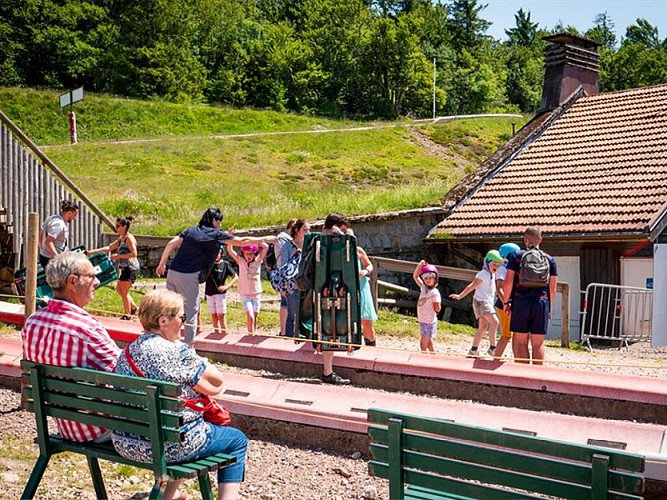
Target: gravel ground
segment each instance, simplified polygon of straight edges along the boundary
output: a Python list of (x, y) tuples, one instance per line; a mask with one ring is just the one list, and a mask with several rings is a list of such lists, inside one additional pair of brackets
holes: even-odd
[[(246, 479), (241, 488), (241, 498), (255, 500), (282, 499), (387, 499), (387, 482), (368, 476), (366, 459), (359, 453), (345, 455), (328, 450), (288, 445), (277, 441), (265, 442), (250, 439)], [(0, 499), (14, 499), (19, 497), (37, 453), (33, 440), (35, 433), (32, 415), (19, 410), (19, 394), (10, 390), (0, 388), (0, 426), (2, 430), (0, 458)], [(594, 351), (566, 349), (547, 347), (547, 358), (550, 365), (581, 370), (655, 377), (667, 377), (667, 348), (652, 348), (645, 344), (635, 344), (626, 349), (598, 345)], [(91, 499), (95, 497), (84, 459), (73, 455), (55, 458), (46, 471), (38, 499), (66, 499), (70, 498)], [(151, 482), (150, 476), (144, 472), (114, 464), (103, 463), (110, 499), (135, 499), (146, 498)], [(469, 348), (470, 337), (444, 334), (436, 344), (438, 353), (463, 357)], [(383, 336), (378, 339), (379, 348), (415, 350), (418, 344), (416, 339)], [(197, 486), (191, 481), (187, 486), (192, 498), (198, 498)], [(486, 351), (486, 344), (482, 342), (481, 351)], [(237, 370), (245, 374), (249, 370)], [(226, 370), (236, 370), (225, 366)]]

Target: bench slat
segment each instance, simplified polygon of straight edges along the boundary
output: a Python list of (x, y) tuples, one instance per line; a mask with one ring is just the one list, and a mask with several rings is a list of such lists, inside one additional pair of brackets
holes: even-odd
[[(113, 401), (129, 405), (140, 406), (145, 402), (146, 396), (146, 390), (140, 391), (135, 390), (121, 391), (105, 386), (93, 385), (87, 382), (71, 382), (60, 379), (47, 379), (43, 379), (43, 390), (50, 393), (61, 393), (74, 394), (84, 397)], [(181, 399), (177, 397), (167, 397), (161, 396), (161, 402), (163, 409), (176, 412), (181, 411), (183, 405)], [(32, 390), (29, 386), (24, 392), (26, 399), (32, 399)]]
[[(119, 418), (114, 420), (122, 419), (130, 424), (148, 425), (150, 421), (149, 415), (145, 408), (137, 406), (130, 406), (114, 401), (108, 401), (92, 400), (86, 397), (80, 397), (72, 394), (50, 393), (43, 393), (44, 401), (49, 412), (53, 409), (63, 408), (67, 408), (71, 411), (76, 411), (84, 413), (96, 412), (102, 414), (99, 416), (109, 415), (113, 415)], [(169, 427), (178, 427), (182, 426), (182, 420), (181, 415), (173, 412), (161, 411), (162, 424)], [(23, 408), (32, 411), (33, 402), (27, 401)]]
[(146, 384), (158, 384), (162, 389), (162, 395), (178, 398), (181, 393), (181, 389), (180, 385), (176, 383), (145, 378), (122, 375), (83, 368), (75, 367), (64, 367), (42, 364), (37, 363), (25, 360), (21, 360), (21, 366), (25, 374), (33, 367), (39, 367), (43, 377), (47, 378), (56, 378), (73, 379), (98, 385), (121, 385), (126, 389), (141, 391), (145, 390)]
[[(404, 490), (403, 494), (409, 499), (411, 494), (424, 496), (428, 494), (432, 498), (447, 498), (451, 496), (472, 499), (480, 499), (485, 498), (503, 500), (514, 500), (538, 498), (536, 495), (507, 490), (486, 484), (469, 482), (452, 477), (438, 476), (425, 472), (409, 469), (405, 469), (403, 478), (410, 486)], [(381, 464), (371, 461), (369, 466), (372, 475), (389, 478), (389, 469), (387, 464)], [(409, 491), (418, 485), (421, 489), (413, 493)]]

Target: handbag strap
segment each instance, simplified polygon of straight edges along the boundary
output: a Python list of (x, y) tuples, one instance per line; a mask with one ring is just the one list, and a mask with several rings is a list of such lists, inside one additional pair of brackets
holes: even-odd
[[(196, 411), (202, 412), (206, 410), (211, 406), (212, 402), (209, 396), (203, 395), (202, 397), (191, 399), (182, 399), (183, 403), (186, 407)], [(146, 378), (143, 372), (134, 361), (130, 354), (129, 348), (129, 344), (126, 344), (124, 351), (128, 364), (137, 376)]]
[(145, 375), (143, 372), (136, 364), (130, 354), (129, 348), (129, 344), (126, 344), (124, 351), (126, 358), (127, 361), (130, 367), (138, 377), (144, 377), (145, 379)]

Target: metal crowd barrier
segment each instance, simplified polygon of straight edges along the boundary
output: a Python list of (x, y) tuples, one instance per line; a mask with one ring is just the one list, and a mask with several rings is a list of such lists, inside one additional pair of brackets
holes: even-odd
[(592, 350), (590, 339), (620, 341), (620, 349), (624, 344), (627, 348), (630, 342), (650, 341), (652, 328), (652, 305), (653, 295), (651, 289), (596, 283), (591, 283), (586, 287), (581, 317), (581, 341), (586, 343), (589, 349)]

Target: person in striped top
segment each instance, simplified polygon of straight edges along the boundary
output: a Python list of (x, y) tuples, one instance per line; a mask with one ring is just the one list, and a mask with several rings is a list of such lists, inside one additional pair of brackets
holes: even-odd
[[(46, 280), (53, 290), (54, 298), (49, 301), (46, 307), (39, 309), (26, 320), (22, 333), (24, 359), (40, 363), (70, 367), (74, 366), (112, 372), (115, 367), (120, 350), (100, 322), (82, 308), (93, 299), (95, 287), (99, 285), (92, 265), (84, 253), (67, 251), (56, 255), (46, 266)], [(106, 429), (95, 426), (81, 424), (61, 419), (55, 419), (60, 433), (63, 438), (79, 442), (109, 439), (109, 434)]]

